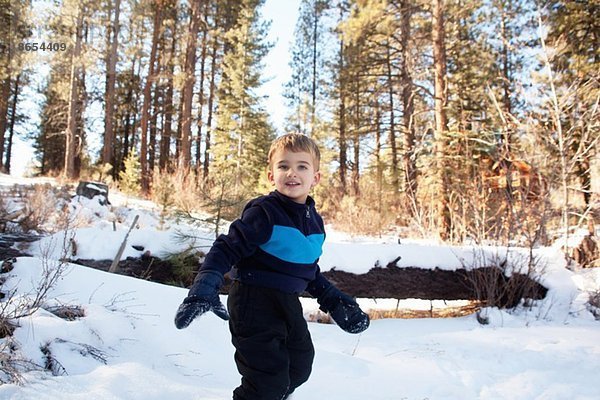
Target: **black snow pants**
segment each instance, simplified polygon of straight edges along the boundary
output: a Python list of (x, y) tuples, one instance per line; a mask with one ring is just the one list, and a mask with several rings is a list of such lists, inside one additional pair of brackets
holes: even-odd
[(287, 294), (278, 290), (248, 285), (235, 281), (230, 289), (228, 299), (228, 308), (230, 315), (229, 325), (232, 336), (232, 342), (236, 350), (235, 359), (238, 370), (242, 377), (240, 386), (234, 390), (233, 400), (283, 400), (309, 378), (314, 357), (314, 349), (298, 296), (294, 294)]

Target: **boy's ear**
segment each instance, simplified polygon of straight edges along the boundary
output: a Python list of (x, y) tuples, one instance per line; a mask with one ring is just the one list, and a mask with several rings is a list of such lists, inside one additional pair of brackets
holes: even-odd
[(274, 176), (271, 169), (269, 168), (267, 171), (267, 175), (268, 181), (272, 184), (274, 184)]
[(311, 187), (313, 187), (317, 185), (320, 181), (321, 177), (320, 171), (316, 171), (314, 175), (314, 179), (312, 185), (311, 183)]

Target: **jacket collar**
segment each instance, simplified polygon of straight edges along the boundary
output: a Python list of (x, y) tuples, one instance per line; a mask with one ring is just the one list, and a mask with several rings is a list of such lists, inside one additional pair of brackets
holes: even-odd
[(312, 208), (316, 205), (314, 199), (310, 196), (308, 196), (305, 204), (301, 204), (294, 201), (288, 197), (282, 194), (276, 190), (275, 190), (270, 193), (270, 195), (280, 200), (287, 207), (300, 211), (304, 211), (308, 208)]

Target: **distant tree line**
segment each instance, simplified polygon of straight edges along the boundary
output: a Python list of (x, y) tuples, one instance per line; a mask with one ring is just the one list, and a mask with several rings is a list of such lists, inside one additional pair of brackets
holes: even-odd
[[(325, 214), (334, 220), (356, 226), (358, 222), (379, 233), (392, 224), (411, 226), (453, 240), (516, 234), (533, 211), (547, 208), (548, 196), (526, 194), (534, 180), (548, 193), (557, 192), (560, 199), (549, 207), (560, 211), (562, 227), (589, 217), (599, 135), (600, 1), (472, 0), (301, 0), (289, 62), (293, 70), (285, 89), (289, 112), (285, 130), (312, 136), (322, 144), (324, 184), (316, 190)], [(142, 193), (151, 194), (155, 176), (178, 174), (193, 189), (229, 188), (250, 195), (264, 189), (263, 173), (267, 149), (275, 133), (257, 90), (263, 82), (263, 60), (271, 45), (266, 38), (270, 24), (260, 15), (265, 0), (66, 0), (55, 2), (41, 18), (36, 13), (39, 2), (1, 0), (0, 119), (0, 169), (10, 171), (13, 138), (24, 118), (23, 91), (42, 63), (50, 68), (41, 92), (43, 96), (39, 129), (29, 133), (35, 140), (41, 175), (62, 175), (71, 180), (94, 169), (105, 171), (115, 181), (132, 175), (125, 165), (140, 165), (135, 171)], [(88, 136), (92, 129), (103, 131), (101, 154), (89, 154)], [(526, 180), (515, 166), (517, 161), (530, 167)], [(489, 186), (489, 177), (502, 178), (505, 184)], [(38, 49), (43, 44), (64, 45), (64, 49)], [(90, 111), (101, 106), (101, 120)], [(582, 198), (582, 208), (577, 208), (573, 198)]]

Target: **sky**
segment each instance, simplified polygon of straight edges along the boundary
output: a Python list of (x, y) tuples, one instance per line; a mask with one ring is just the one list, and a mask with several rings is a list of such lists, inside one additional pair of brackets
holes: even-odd
[(291, 46), (300, 4), (300, 0), (266, 0), (263, 10), (263, 17), (268, 20), (272, 20), (271, 28), (269, 32), (268, 40), (274, 43), (274, 46), (264, 60), (265, 64), (264, 77), (270, 80), (263, 85), (261, 93), (265, 94), (269, 96), (266, 100), (266, 108), (271, 116), (271, 121), (278, 133), (282, 133), (286, 114), (286, 110), (285, 105), (286, 101), (283, 95), (283, 85), (288, 81), (291, 74), (291, 69), (289, 65), (290, 57), (289, 50)]
[[(308, 322), (316, 353), (311, 379), (297, 390), (292, 400), (598, 400), (600, 395), (597, 379), (600, 363), (600, 324), (591, 313), (587, 303), (588, 296), (600, 290), (600, 269), (567, 269), (559, 245), (535, 250), (545, 264), (541, 283), (550, 289), (545, 299), (509, 312), (492, 308), (483, 309), (491, 323), (480, 326), (474, 315), (441, 319), (376, 319), (363, 334), (349, 335), (334, 325)], [(176, 308), (186, 295), (187, 289), (105, 272), (65, 262), (62, 274), (49, 291), (41, 309), (18, 320), (11, 345), (19, 367), (35, 364), (40, 368), (23, 374), (23, 384), (0, 384), (0, 400), (171, 400), (227, 400), (239, 382), (227, 323), (210, 313), (197, 319), (187, 329), (177, 330), (172, 322)], [(111, 207), (100, 205), (96, 199), (70, 198), (60, 212), (68, 210), (78, 226), (72, 232), (78, 258), (113, 259), (135, 215), (140, 215), (138, 227), (131, 232), (123, 257), (139, 257), (144, 250), (156, 255), (184, 248), (187, 244), (175, 239), (177, 231), (192, 231), (208, 240), (215, 237), (208, 226), (192, 226), (174, 219), (160, 220), (160, 205), (110, 192)], [(398, 267), (414, 266), (427, 269), (460, 267), (459, 257), (467, 259), (474, 250), (468, 247), (450, 247), (404, 237), (400, 245), (395, 237), (373, 238), (346, 235), (327, 225), (328, 233), (320, 262), (321, 270), (335, 269), (362, 274), (376, 264), (385, 265), (399, 255)], [(18, 257), (11, 272), (1, 274), (3, 292), (15, 294), (2, 300), (3, 312), (32, 300), (44, 274), (59, 265), (65, 232), (58, 232), (29, 247), (30, 257)], [(395, 299), (357, 299), (363, 310), (393, 310), (398, 304)], [(85, 316), (67, 321), (52, 313), (53, 307), (81, 307)], [(424, 309), (444, 307), (444, 302), (408, 299), (399, 306)], [(12, 188), (14, 184), (32, 184), (41, 180), (19, 179), (0, 174), (0, 191)], [(318, 311), (316, 300), (302, 297), (303, 314), (309, 319)], [(5, 198), (10, 210), (23, 207), (22, 200)], [(42, 369), (50, 355), (56, 376)], [(502, 253), (504, 249), (489, 247), (485, 251)], [(50, 219), (46, 228), (54, 227)]]

